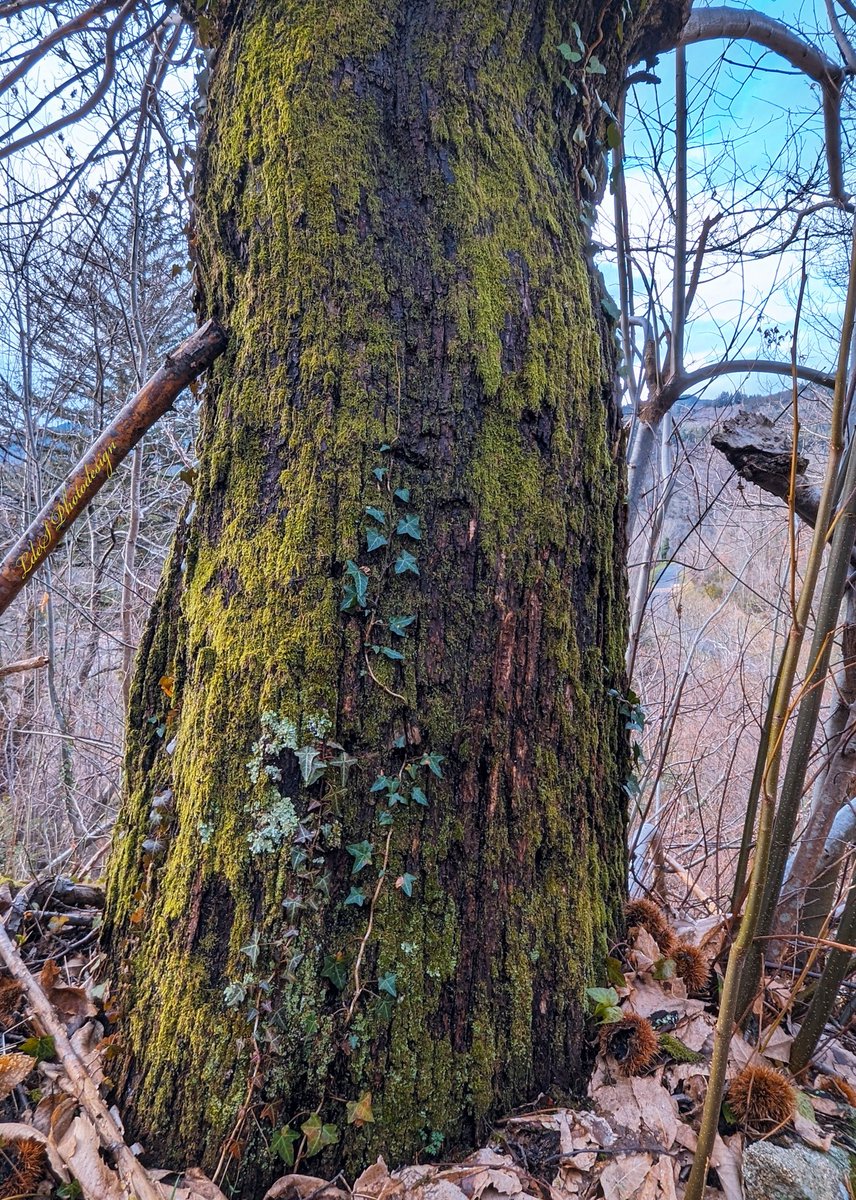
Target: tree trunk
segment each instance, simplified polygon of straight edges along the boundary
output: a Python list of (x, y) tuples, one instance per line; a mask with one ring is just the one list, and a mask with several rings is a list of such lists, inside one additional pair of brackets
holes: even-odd
[[(284, 1169), (269, 1138), (305, 1156), (336, 1138), (307, 1169), (355, 1171), (382, 1151), (393, 1163), (442, 1146), (443, 1157), (477, 1141), (495, 1115), (548, 1091), (555, 1097), (583, 1085), (586, 1054), (584, 987), (605, 981), (604, 961), (625, 887), (625, 737), (619, 708), (625, 629), (621, 441), (612, 380), (614, 335), (587, 261), (580, 212), (608, 117), (594, 93), (613, 102), (629, 45), (645, 48), (621, 5), (471, 0), (271, 0), (228, 9), (212, 71), (198, 182), (198, 257), (206, 310), (230, 328), (231, 345), (206, 388), (194, 498), (182, 520), (142, 645), (131, 700), (126, 796), (112, 857), (106, 930), (108, 950), (123, 963), (117, 982), (127, 1052), (122, 1083), (133, 1131), (158, 1157), (217, 1164), (223, 1148), (245, 1193)], [(648, 41), (654, 17), (679, 29), (675, 7), (647, 5)], [(587, 57), (570, 65), (557, 47), (576, 44), (575, 18)]]

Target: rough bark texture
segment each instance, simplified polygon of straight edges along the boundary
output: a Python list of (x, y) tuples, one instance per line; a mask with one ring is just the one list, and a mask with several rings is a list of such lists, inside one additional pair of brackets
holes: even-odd
[[(578, 1088), (585, 1069), (584, 987), (604, 981), (603, 963), (625, 885), (623, 721), (611, 689), (621, 689), (625, 626), (621, 444), (612, 388), (613, 335), (587, 263), (579, 217), (582, 166), (594, 171), (605, 120), (594, 91), (613, 102), (627, 44), (653, 34), (617, 28), (623, 6), (469, 0), (269, 0), (226, 13), (212, 78), (199, 184), (199, 255), (207, 310), (230, 327), (230, 349), (214, 370), (205, 401), (198, 476), (141, 649), (132, 700), (127, 793), (112, 860), (106, 928), (125, 1019), (124, 1093), (134, 1134), (164, 1157), (214, 1164), (231, 1134), (247, 1191), (282, 1168), (258, 1131), (301, 1126), (316, 1111), (340, 1139), (309, 1167), (358, 1169), (381, 1151), (394, 1163), (441, 1143), (444, 1157), (480, 1137), (492, 1117), (539, 1094)], [(304, 785), (289, 741), (329, 759), (341, 744), (356, 763)], [(608, 75), (568, 65), (556, 47), (575, 40), (572, 20)], [(369, 790), (380, 775), (424, 789), (428, 804), (388, 805), (388, 790)], [(346, 1106), (371, 1092), (373, 1123), (361, 1123)], [(247, 997), (227, 1008), (223, 990), (248, 975)], [(352, 563), (364, 569), (365, 609), (355, 599)], [(396, 527), (417, 515), (419, 540)], [(394, 570), (404, 550), (419, 570)], [(390, 540), (369, 551), (368, 528)], [(362, 842), (373, 860), (355, 874)], [(389, 619), (414, 616), (398, 637)]]

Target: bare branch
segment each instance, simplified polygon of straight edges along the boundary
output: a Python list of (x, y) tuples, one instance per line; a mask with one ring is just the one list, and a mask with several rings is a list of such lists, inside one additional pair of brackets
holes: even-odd
[(680, 36), (679, 43), (685, 45), (712, 39), (746, 40), (754, 42), (779, 55), (820, 85), (822, 90), (827, 162), (831, 195), (838, 201), (848, 199), (844, 189), (841, 155), (841, 91), (845, 76), (844, 71), (817, 48), (802, 39), (784, 24), (754, 10), (717, 6), (693, 11)]
[(827, 14), (834, 37), (850, 72), (856, 72), (856, 54), (839, 21), (834, 6), (834, 0), (825, 0)]
[(22, 985), (34, 1014), (54, 1040), (59, 1062), (69, 1082), (72, 1093), (90, 1118), (104, 1150), (114, 1159), (118, 1176), (128, 1193), (142, 1200), (161, 1200), (162, 1194), (125, 1142), (121, 1131), (70, 1041), (65, 1027), (57, 1016), (39, 981), (30, 973), (4, 926), (0, 922), (0, 956), (12, 976)]
[(0, 566), (0, 612), (5, 611), (32, 573), (56, 547), (69, 526), (86, 507), (116, 467), (142, 438), (144, 434), (170, 407), (183, 388), (211, 364), (226, 347), (226, 334), (216, 321), (208, 321), (168, 356), (164, 364), (123, 408), (79, 462), (65, 483), (54, 494), (30, 526), (7, 553)]
[[(725, 360), (707, 365), (668, 380), (645, 408), (643, 418), (647, 421), (655, 420), (662, 416), (681, 395), (696, 385), (724, 375), (735, 374), (774, 374), (792, 376), (794, 369), (791, 363), (752, 359)], [(804, 381), (831, 389), (835, 382), (835, 376), (808, 366), (796, 364), (796, 376)]]
[(104, 69), (102, 77), (97, 87), (80, 107), (65, 115), (0, 148), (0, 160), (4, 159), (16, 152), (59, 131), (90, 113), (104, 97), (109, 89), (115, 74), (116, 58), (116, 40), (125, 21), (135, 7), (137, 0), (127, 0), (116, 19), (108, 28), (104, 54)]
[(703, 259), (706, 251), (710, 231), (725, 215), (724, 211), (712, 216), (707, 216), (703, 219), (703, 223), (696, 248), (690, 280), (686, 295), (684, 310), (684, 320), (687, 317), (694, 301), (700, 278)]
[(86, 28), (96, 18), (121, 6), (121, 0), (100, 0), (88, 9), (63, 25), (59, 26), (41, 40), (29, 53), (24, 56), (16, 67), (0, 80), (0, 95), (16, 83), (57, 44), (67, 37)]
[(48, 665), (49, 659), (45, 654), (28, 659), (19, 661), (4, 665), (0, 665), (0, 679), (13, 674), (42, 668)]

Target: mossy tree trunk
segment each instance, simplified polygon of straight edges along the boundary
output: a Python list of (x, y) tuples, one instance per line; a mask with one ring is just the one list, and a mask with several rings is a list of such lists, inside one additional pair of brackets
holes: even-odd
[[(382, 1151), (393, 1163), (441, 1146), (444, 1156), (478, 1140), (492, 1117), (545, 1091), (557, 1095), (580, 1086), (585, 1067), (584, 987), (603, 980), (603, 965), (624, 887), (624, 737), (617, 703), (624, 639), (621, 433), (613, 394), (614, 336), (585, 256), (584, 214), (609, 117), (597, 98), (613, 102), (630, 43), (640, 44), (630, 5), (539, 0), (258, 0), (220, 14), (198, 181), (198, 253), (204, 310), (227, 324), (232, 340), (204, 395), (199, 470), (139, 655), (131, 709), (126, 795), (112, 859), (105, 941), (116, 963), (126, 1057), (122, 1085), (132, 1129), (158, 1157), (216, 1165), (225, 1146), (247, 1191), (284, 1168), (269, 1139), (285, 1126), (301, 1135), (278, 1143), (304, 1153), (337, 1138), (309, 1168), (356, 1170)], [(579, 43), (584, 59), (569, 64), (557, 47)]]

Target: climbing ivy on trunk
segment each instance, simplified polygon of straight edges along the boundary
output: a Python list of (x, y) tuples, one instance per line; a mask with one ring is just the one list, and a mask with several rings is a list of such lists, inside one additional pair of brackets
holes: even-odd
[(621, 438), (613, 385), (615, 334), (586, 245), (624, 60), (667, 6), (649, 3), (644, 30), (628, 3), (574, 4), (549, 0), (253, 0), (204, 13), (206, 35), (216, 40), (198, 170), (195, 242), (203, 311), (222, 320), (231, 339), (203, 394), (198, 471), (138, 656), (129, 727), (126, 792), (111, 861), (105, 943), (115, 964), (124, 1053), (120, 1082), (132, 1131), (162, 1160), (229, 1164), (229, 1178), (248, 1194), (295, 1161), (315, 1172), (461, 1150), (480, 1138), (496, 1115), (545, 1091), (556, 1097), (582, 1087), (587, 1056), (583, 990), (601, 981), (623, 891), (626, 752), (620, 705), (625, 628)]

